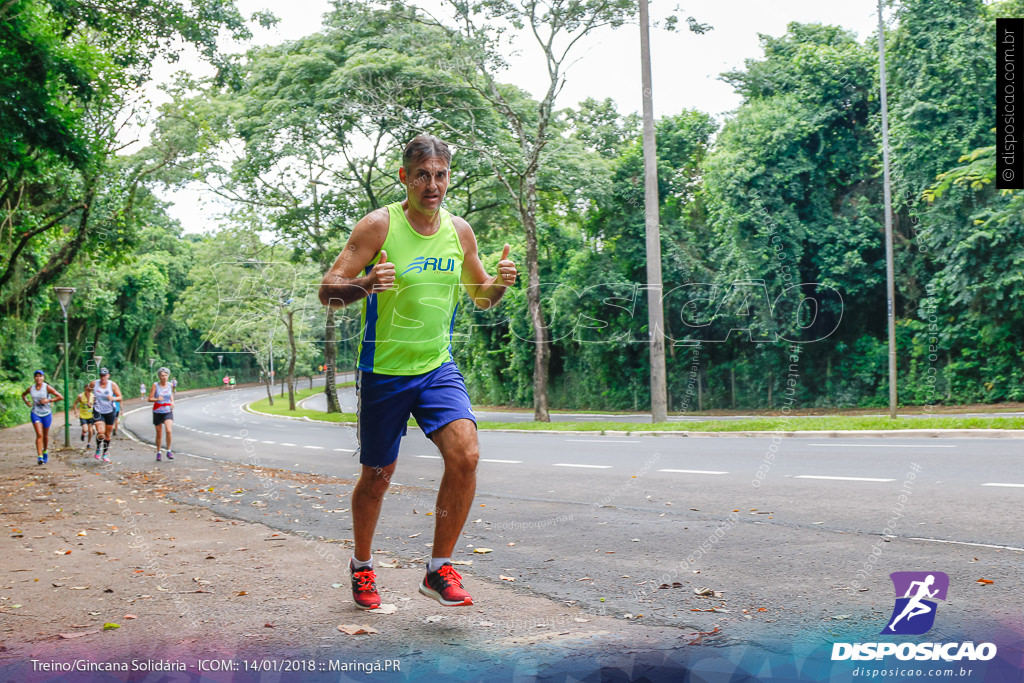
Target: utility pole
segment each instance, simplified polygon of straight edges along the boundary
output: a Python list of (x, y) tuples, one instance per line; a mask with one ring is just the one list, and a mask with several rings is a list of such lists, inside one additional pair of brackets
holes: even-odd
[(647, 275), (647, 289), (649, 314), (651, 403), (652, 423), (667, 422), (667, 395), (661, 261), (659, 199), (658, 193), (656, 143), (654, 122), (650, 46), (648, 0), (640, 0), (639, 7), (641, 38), (641, 57), (643, 100), (643, 138)]
[(895, 418), (897, 414), (897, 382), (896, 351), (894, 307), (895, 301), (892, 209), (888, 120), (884, 29), (882, 0), (877, 2), (881, 119), (883, 154), (883, 186), (885, 221), (885, 238), (887, 285), (888, 360), (889, 378), (889, 398), (890, 418)]

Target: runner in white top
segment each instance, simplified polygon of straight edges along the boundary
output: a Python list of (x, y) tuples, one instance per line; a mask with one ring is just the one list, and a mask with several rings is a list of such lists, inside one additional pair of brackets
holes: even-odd
[(117, 384), (108, 378), (110, 374), (108, 368), (101, 368), (99, 372), (100, 378), (91, 383), (94, 397), (94, 412), (97, 422), (97, 443), (95, 455), (95, 459), (101, 459), (105, 462), (110, 462), (109, 453), (109, 446), (112, 432), (116, 417), (114, 402), (122, 399), (121, 391)]
[(161, 444), (163, 433), (166, 432), (166, 456), (168, 460), (173, 460), (173, 454), (171, 448), (174, 398), (172, 385), (168, 382), (169, 368), (161, 367), (158, 371), (159, 381), (152, 385), (148, 399), (153, 404), (153, 422), (156, 432), (156, 460), (161, 462)]
[[(50, 404), (57, 401), (63, 400), (63, 396), (44, 381), (44, 374), (42, 370), (36, 370), (34, 374), (34, 384), (24, 391), (21, 397), (24, 403), (31, 408), (31, 421), (36, 433), (37, 464), (44, 464), (48, 462), (48, 435), (52, 420), (52, 410)], [(31, 401), (27, 400), (30, 395)]]

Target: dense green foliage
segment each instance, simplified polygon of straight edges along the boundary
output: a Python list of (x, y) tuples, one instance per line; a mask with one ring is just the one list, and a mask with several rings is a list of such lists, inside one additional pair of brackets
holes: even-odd
[[(594, 99), (554, 112), (501, 79), (500, 61), (483, 37), (430, 21), (406, 21), (410, 6), (336, 3), (323, 32), (230, 59), (214, 49), (218, 27), (244, 35), (244, 23), (228, 2), (91, 3), (15, 0), (0, 12), (0, 131), (0, 424), (26, 419), (14, 397), (40, 366), (59, 387), (63, 319), (50, 287), (77, 286), (69, 321), (74, 385), (95, 375), (97, 355), (131, 396), (149, 372), (149, 360), (170, 366), (187, 387), (216, 382), (219, 363), (243, 380), (269, 371), (271, 345), (279, 378), (290, 360), (302, 374), (324, 363), (328, 320), (314, 302), (316, 284), (363, 213), (403, 196), (395, 174), (402, 142), (421, 130), (458, 140), (447, 207), (472, 222), (486, 267), (493, 268), (506, 241), (525, 274), (524, 159), (539, 149), (531, 203), (540, 297), (548, 329), (551, 406), (568, 408), (645, 409), (649, 402), (641, 140), (638, 117)], [(877, 54), (874, 37), (860, 41), (840, 27), (792, 23), (782, 36), (762, 36), (763, 55), (722, 76), (744, 99), (722, 124), (698, 109), (680, 112), (657, 123), (670, 409), (878, 406), (887, 402), (885, 281)], [(1024, 193), (994, 190), (993, 17), (1021, 15), (1023, 3), (899, 1), (887, 37), (894, 181), (899, 392), (903, 404), (1024, 401), (1024, 212)], [(494, 311), (461, 310), (454, 349), (476, 399), (491, 404), (532, 405), (536, 346), (524, 279)], [(160, 109), (150, 145), (131, 155), (119, 151), (153, 58), (173, 55), (181, 40), (194, 44), (220, 69), (205, 82), (184, 77), (168, 89), (174, 99)], [(201, 183), (232, 203), (221, 233), (186, 237), (153, 191), (157, 184)], [(353, 365), (359, 316), (354, 308), (334, 318), (339, 370)], [(485, 2), (465, 7), (485, 14), (504, 4)]]

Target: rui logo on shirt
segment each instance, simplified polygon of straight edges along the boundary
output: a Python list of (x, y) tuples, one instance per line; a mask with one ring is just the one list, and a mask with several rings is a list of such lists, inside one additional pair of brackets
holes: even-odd
[(454, 272), (455, 268), (455, 259), (451, 258), (440, 258), (420, 256), (413, 260), (410, 264), (399, 276), (409, 273), (418, 273), (429, 270), (440, 272)]

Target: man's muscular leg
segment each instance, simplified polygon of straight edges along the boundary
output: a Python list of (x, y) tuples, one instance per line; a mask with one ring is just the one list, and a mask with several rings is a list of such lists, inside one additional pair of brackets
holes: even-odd
[(451, 557), (467, 517), (475, 495), (476, 481), (476, 470), (479, 457), (476, 423), (468, 419), (458, 419), (434, 431), (430, 436), (441, 452), (444, 462), (444, 472), (438, 492), (435, 515), (435, 531), (432, 556), (438, 558)]
[(360, 477), (352, 493), (352, 514), (355, 545), (355, 557), (360, 560), (369, 560), (372, 552), (372, 540), (382, 507), (382, 501), (397, 465), (396, 461), (382, 468), (363, 465)]

